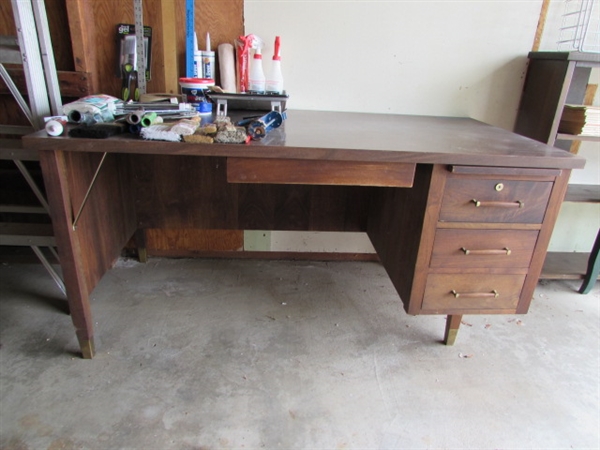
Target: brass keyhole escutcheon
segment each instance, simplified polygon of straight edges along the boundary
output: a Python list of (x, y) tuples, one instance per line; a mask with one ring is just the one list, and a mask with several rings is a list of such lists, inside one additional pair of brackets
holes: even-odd
[(503, 183), (499, 183), (495, 185), (495, 190), (498, 192), (502, 191), (504, 187), (504, 184)]

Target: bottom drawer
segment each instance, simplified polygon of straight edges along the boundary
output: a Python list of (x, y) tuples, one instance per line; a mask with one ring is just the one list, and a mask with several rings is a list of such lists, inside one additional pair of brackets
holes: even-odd
[(525, 275), (493, 275), (471, 274), (430, 274), (427, 281), (422, 308), (423, 312), (428, 311), (434, 311), (442, 313), (446, 310), (463, 310), (467, 313), (471, 310), (516, 310), (523, 284), (525, 279)]

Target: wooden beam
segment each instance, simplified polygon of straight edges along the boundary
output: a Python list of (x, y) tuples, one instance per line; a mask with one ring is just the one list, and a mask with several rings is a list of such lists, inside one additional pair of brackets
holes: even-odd
[[(60, 91), (62, 97), (80, 97), (92, 94), (94, 90), (92, 86), (92, 74), (83, 72), (58, 71), (58, 75)], [(20, 92), (25, 92), (26, 88), (26, 83), (24, 69), (20, 67), (7, 68), (8, 73)], [(0, 95), (10, 94), (10, 92), (5, 84), (0, 79)]]
[(95, 32), (95, 20), (90, 2), (83, 0), (65, 0), (69, 19), (69, 23), (75, 68), (75, 72), (81, 72), (89, 74), (89, 81), (92, 93), (96, 93), (98, 89), (97, 56), (97, 50), (94, 42)]
[(538, 51), (540, 46), (543, 33), (548, 12), (549, 5), (551, 0), (543, 0), (535, 36), (532, 51)]
[(163, 65), (162, 70), (164, 74), (165, 86), (164, 92), (175, 94), (179, 91), (178, 81), (177, 33), (175, 10), (172, 0), (161, 0), (160, 5), (161, 10)]

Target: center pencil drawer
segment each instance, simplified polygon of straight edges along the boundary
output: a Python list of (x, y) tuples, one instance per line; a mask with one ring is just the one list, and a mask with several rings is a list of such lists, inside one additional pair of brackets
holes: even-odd
[(458, 177), (448, 179), (442, 203), (440, 214), (440, 221), (482, 223), (542, 223), (553, 184), (552, 182), (491, 179), (470, 179)]
[(293, 184), (369, 186), (384, 187), (412, 187), (416, 168), (416, 163), (382, 162), (344, 161), (334, 160), (306, 160), (259, 158), (229, 157), (227, 161), (227, 181), (233, 183)]
[(525, 269), (529, 267), (538, 234), (538, 230), (484, 230), (462, 229), (437, 229), (430, 266), (430, 268), (510, 268), (514, 269), (521, 268)]

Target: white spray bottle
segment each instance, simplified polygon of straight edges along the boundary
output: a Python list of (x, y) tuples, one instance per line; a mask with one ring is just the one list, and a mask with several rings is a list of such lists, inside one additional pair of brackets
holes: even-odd
[(275, 40), (274, 49), (274, 53), (271, 64), (271, 68), (267, 77), (266, 81), (266, 85), (265, 89), (267, 93), (276, 94), (283, 94), (283, 78), (281, 70), (280, 43), (280, 36), (276, 36)]
[(258, 93), (263, 94), (265, 91), (265, 84), (266, 80), (263, 69), (262, 62), (262, 54), (261, 49), (259, 46), (255, 51), (250, 69), (249, 77), (248, 90), (251, 93)]

